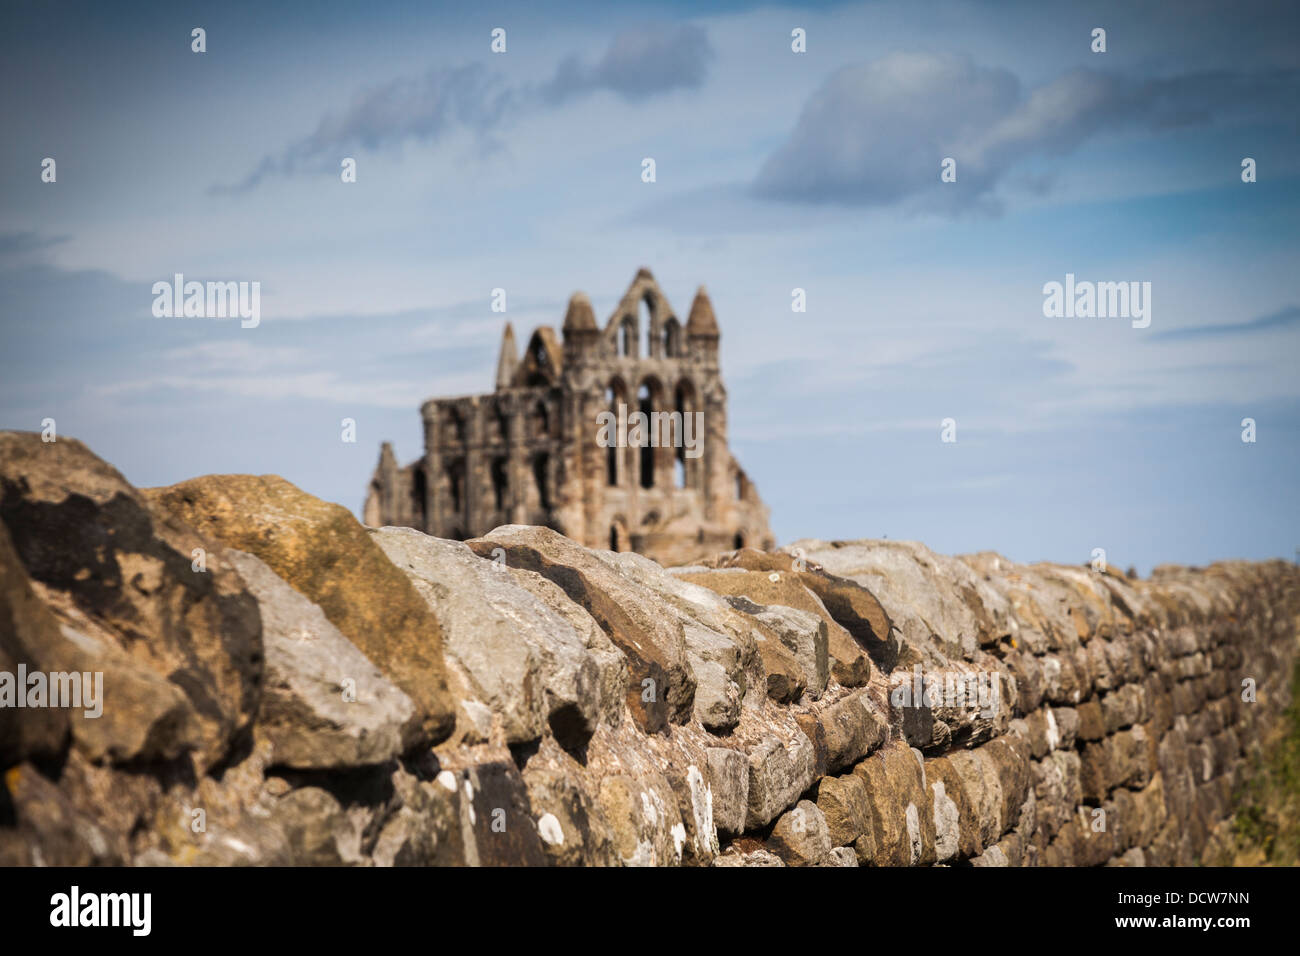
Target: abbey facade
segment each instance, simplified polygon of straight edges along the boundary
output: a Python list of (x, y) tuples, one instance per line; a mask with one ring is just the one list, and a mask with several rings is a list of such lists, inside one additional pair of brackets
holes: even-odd
[(683, 325), (647, 269), (641, 269), (603, 329), (598, 328), (588, 296), (578, 292), (570, 299), (560, 341), (548, 325), (534, 330), (521, 357), (510, 324), (505, 326), (494, 392), (484, 395), (430, 400), (422, 406), (425, 454), (413, 463), (399, 466), (390, 443), (384, 443), (363, 509), (365, 524), (409, 526), (443, 538), (467, 539), (505, 524), (545, 525), (591, 547), (637, 551), (666, 564), (681, 564), (716, 552), (745, 546), (772, 547), (766, 506), (727, 446), (726, 391), (719, 373), (719, 331), (708, 296), (701, 286)]

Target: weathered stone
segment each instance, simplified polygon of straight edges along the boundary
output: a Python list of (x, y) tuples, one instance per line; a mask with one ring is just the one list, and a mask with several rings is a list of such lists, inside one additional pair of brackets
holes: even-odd
[(833, 847), (827, 859), (822, 865), (826, 866), (841, 867), (857, 867), (860, 865), (855, 852), (851, 847)]
[[(819, 597), (805, 586), (798, 575), (777, 571), (747, 570), (742, 567), (725, 565), (719, 570), (696, 567), (672, 569), (671, 573), (682, 579), (709, 588), (722, 596), (747, 598), (759, 607), (783, 606), (813, 614), (827, 626), (827, 652), (831, 662), (831, 673), (842, 686), (853, 687), (866, 685), (873, 669), (868, 651), (832, 616)], [(789, 563), (789, 557), (778, 554), (748, 560), (748, 556), (760, 554), (747, 549), (720, 556), (719, 561), (737, 556), (741, 563), (760, 565)]]
[(328, 619), (322, 610), (288, 585), (255, 556), (231, 548), (225, 552), (225, 561), (237, 570), (252, 595), (257, 598), (262, 619), (266, 666), (265, 687), (258, 716), (258, 731), (271, 740), (273, 764), (302, 769), (321, 769), (383, 763), (401, 753), (403, 731), (415, 714), (414, 702), (383, 675)]
[(756, 605), (746, 597), (734, 597), (729, 600), (733, 607), (754, 617), (770, 631), (794, 657), (802, 670), (807, 682), (806, 691), (811, 699), (817, 700), (824, 691), (829, 677), (829, 661), (827, 649), (827, 631), (825, 623), (812, 614), (787, 607)]
[(946, 785), (943, 780), (937, 779), (929, 782), (934, 798), (932, 810), (936, 834), (935, 838), (936, 862), (943, 863), (955, 858), (960, 851), (961, 841), (960, 814), (956, 801), (946, 791)]
[(691, 762), (683, 770), (673, 765), (665, 767), (663, 773), (677, 799), (679, 815), (685, 830), (685, 839), (679, 861), (684, 865), (708, 865), (719, 850), (719, 842), (713, 807), (713, 793), (706, 760), (702, 768)]
[(604, 817), (610, 825), (616, 851), (625, 865), (640, 866), (673, 865), (681, 862), (686, 839), (685, 827), (680, 818), (677, 803), (666, 781), (645, 780), (639, 781), (626, 775), (613, 775), (603, 779), (600, 784), (598, 799)]
[(1006, 735), (980, 746), (979, 752), (987, 755), (995, 768), (1002, 796), (1001, 818), (1004, 830), (1017, 820), (1029, 788), (1029, 755), (1027, 743), (1013, 735)]
[(1049, 726), (1054, 723), (1059, 736), (1055, 749), (1072, 749), (1079, 738), (1079, 728), (1080, 722), (1077, 709), (1064, 707), (1046, 707), (1046, 712), (1049, 718)]
[[(604, 633), (590, 624), (582, 633), (515, 579), (530, 573), (482, 559), (462, 543), (432, 538), (410, 529), (386, 528), (369, 532), (395, 566), (406, 573), (443, 626), (444, 652), (453, 656), (470, 677), (474, 690), (502, 721), (507, 743), (520, 743), (538, 738), (548, 727), (565, 748), (581, 747), (591, 736), (600, 720), (621, 704), (619, 700), (602, 700), (601, 667), (618, 667), (622, 659)], [(466, 594), (477, 595), (477, 601), (464, 600)]]
[(610, 832), (593, 798), (569, 775), (559, 770), (534, 770), (526, 767), (523, 774), (528, 790), (530, 803), (537, 822), (537, 831), (548, 858), (558, 866), (608, 866), (619, 862)]
[(417, 704), (417, 722), (409, 731), (407, 743), (412, 747), (442, 739), (451, 732), (454, 719), (442, 656), (442, 634), (437, 620), (409, 582), (345, 508), (316, 499), (276, 476), (227, 475), (198, 478), (165, 488), (149, 489), (144, 492), (155, 508), (188, 523), (210, 537), (257, 556), (280, 577), (319, 606), (334, 625)]
[(458, 865), (464, 863), (464, 849), (461, 837), (456, 794), (435, 781), (420, 780), (398, 767), (391, 776), (398, 805), (384, 820), (370, 852), (376, 866), (437, 866)]
[(833, 618), (847, 630), (858, 646), (866, 650), (879, 667), (887, 671), (897, 663), (898, 643), (893, 631), (893, 622), (874, 594), (860, 583), (827, 573), (804, 572), (799, 574), (799, 580), (821, 600)]
[(877, 713), (865, 690), (854, 692), (820, 711), (817, 715), (823, 730), (827, 754), (827, 770), (834, 772), (855, 763), (881, 745), (888, 733), (888, 725), (885, 719)]
[[(826, 574), (850, 581), (866, 590), (879, 604), (892, 629), (896, 627), (903, 641), (915, 648), (935, 648), (954, 658), (974, 652), (981, 642), (991, 642), (1008, 633), (1006, 603), (963, 561), (937, 555), (917, 543), (887, 540), (847, 542), (798, 541), (789, 550), (803, 549), (809, 561), (822, 565)], [(833, 614), (839, 613), (829, 597), (821, 594)], [(888, 671), (894, 664), (877, 661)]]
[(810, 801), (802, 800), (779, 818), (767, 842), (767, 848), (776, 855), (788, 866), (815, 866), (827, 863), (830, 859), (832, 845), (826, 822), (819, 807)]
[(849, 846), (871, 826), (870, 811), (864, 780), (861, 776), (852, 773), (839, 776), (826, 776), (819, 781), (816, 802), (824, 817), (832, 845), (837, 846)]
[(309, 786), (293, 790), (279, 800), (275, 807), (276, 818), (280, 821), (288, 837), (292, 864), (296, 866), (334, 866), (361, 863), (360, 847), (361, 835), (336, 798), (323, 788)]
[(1106, 731), (1105, 724), (1100, 705), (1097, 701), (1088, 701), (1075, 708), (1079, 719), (1078, 738), (1083, 741), (1098, 741), (1104, 738)]
[[(783, 552), (764, 552), (753, 549), (743, 549), (718, 556), (704, 563), (711, 567), (762, 572), (777, 584), (785, 580), (797, 581), (817, 597), (816, 609), (828, 611), (834, 621), (843, 626), (859, 649), (868, 651), (886, 671), (893, 667), (897, 653), (897, 643), (892, 635), (892, 624), (876, 597), (858, 583), (829, 573), (821, 566), (807, 561), (802, 549), (793, 548)], [(835, 637), (832, 637), (832, 654), (847, 667), (858, 659), (851, 645), (840, 644), (843, 656), (836, 655)], [(803, 604), (775, 601), (794, 607), (813, 610)], [(858, 686), (852, 680), (846, 681), (837, 674), (837, 679), (846, 686)], [(861, 673), (861, 679), (864, 683), (870, 673)]]
[(909, 744), (931, 753), (940, 752), (955, 743), (970, 747), (1006, 732), (1016, 695), (1010, 675), (1000, 670), (982, 670), (962, 664), (925, 670), (918, 662), (911, 670), (899, 669), (890, 674), (890, 706), (899, 716), (904, 736)]
[[(16, 693), (26, 693), (26, 686), (18, 687), (19, 664), (31, 671), (50, 672), (68, 671), (70, 667), (59, 666), (52, 653), (67, 642), (53, 616), (34, 594), (25, 570), (19, 561), (4, 525), (0, 522), (0, 673), (13, 675)], [(58, 708), (40, 708), (24, 712), (7, 703), (0, 711), (0, 766), (16, 765), (29, 757), (51, 757), (62, 751), (68, 735), (69, 712)]]
[(874, 829), (869, 826), (858, 839), (854, 841), (853, 849), (860, 866), (879, 866), (877, 847), (876, 848)]
[(748, 761), (745, 754), (739, 751), (725, 748), (708, 748), (707, 756), (714, 822), (719, 832), (736, 836), (744, 829), (747, 816), (750, 774)]
[(547, 862), (538, 822), (530, 803), (526, 785), (514, 764), (506, 761), (484, 761), (467, 767), (452, 775), (459, 794), (463, 838), (467, 845), (472, 844), (476, 864), (484, 866), (538, 866)]
[(976, 817), (977, 810), (968, 793), (963, 778), (948, 756), (928, 759), (925, 765), (926, 777), (933, 795), (932, 811), (936, 828), (936, 855), (939, 862), (958, 856), (972, 857), (982, 852), (984, 847), (981, 821)]
[(1034, 763), (1032, 770), (1037, 806), (1038, 825), (1045, 831), (1049, 840), (1066, 824), (1083, 798), (1081, 779), (1081, 762), (1078, 752), (1057, 750), (1051, 753), (1046, 759)]
[[(156, 515), (121, 475), (73, 438), (47, 443), (34, 433), (1, 432), (0, 437), (0, 518), (38, 597), (52, 609), (67, 641), (25, 649), (69, 670), (103, 671), (107, 718), (82, 720), (76, 710), (69, 717), (73, 737), (91, 756), (116, 760), (165, 759), (192, 748), (202, 770), (220, 761), (252, 722), (261, 692), (263, 650), (258, 606), (236, 574), (213, 556), (205, 571), (195, 571), (195, 549), (211, 549), (211, 543), (177, 522)], [(27, 636), (48, 641), (54, 637), (48, 626)]]
[(932, 809), (933, 799), (925, 788), (922, 757), (901, 741), (894, 741), (855, 766), (853, 772), (861, 776), (865, 783), (878, 864), (883, 865), (908, 866), (935, 862), (935, 834)]
[(654, 594), (567, 538), (543, 527), (503, 526), (484, 537), (466, 542), (479, 556), (492, 557), (494, 549), (501, 549), (509, 566), (536, 572), (551, 580), (595, 619), (628, 660), (630, 678), (626, 700), (639, 726), (648, 732), (663, 730), (669, 722), (682, 723), (692, 716), (696, 682), (689, 666), (682, 627), (676, 617), (662, 614)]
[(716, 858), (711, 865), (722, 867), (781, 867), (785, 865), (780, 858), (766, 849), (758, 848), (745, 853), (733, 845)]
[(765, 688), (767, 696), (774, 701), (784, 704), (792, 703), (801, 699), (807, 686), (807, 677), (792, 653), (774, 638), (760, 637), (757, 642), (766, 676)]
[(10, 767), (4, 773), (3, 783), (14, 819), (15, 845), (5, 861), (11, 865), (64, 866), (120, 865), (125, 862), (127, 847), (124, 833), (115, 836), (100, 825), (92, 816), (74, 805), (56, 784), (47, 779), (29, 762)]
[[(160, 667), (148, 644), (127, 642), (131, 614), (174, 639), (180, 628), (131, 590), (156, 586), (140, 574), (113, 585), (127, 594), (95, 604), (91, 565), (75, 555), (66, 574), (28, 524), (25, 554), (8, 518), (43, 500), (28, 482), (0, 527), (0, 671), (27, 661), (45, 669), (102, 670), (112, 691), (131, 703), (94, 718), (49, 707), (0, 711), (0, 769), (0, 863), (92, 865), (782, 865), (895, 865), (966, 862), (975, 866), (1212, 864), (1231, 850), (1235, 796), (1286, 706), (1300, 605), (1300, 575), (1284, 563), (1218, 565), (1199, 571), (1165, 569), (1152, 581), (1111, 584), (1104, 573), (1046, 565), (1020, 566), (988, 553), (951, 562), (911, 545), (886, 546), (901, 623), (903, 665), (852, 691), (831, 680), (815, 702), (806, 675), (822, 680), (811, 632), (831, 632), (833, 619), (797, 575), (825, 573), (786, 554), (779, 568), (665, 571), (639, 555), (587, 552), (558, 539), (547, 576), (512, 562), (501, 544), (486, 553), (391, 528), (362, 535), (429, 616), (445, 621), (447, 694), (456, 707), (457, 733), (434, 750), (403, 749), (415, 702), (318, 606), (259, 559), (203, 537), (166, 511), (135, 503), (152, 536), (122, 537), (134, 490), (93, 460), (72, 470), (94, 526), (128, 565), (159, 540), (183, 559), (191, 537), (224, 576), (215, 594), (236, 594), (252, 607), (266, 659), (251, 720), (218, 733), (198, 720), (195, 692)], [(592, 588), (636, 625), (624, 634), (680, 637), (680, 661), (699, 689), (676, 725), (665, 719), (655, 734), (627, 719), (628, 659), (603, 626), (562, 587), (571, 564), (581, 567), (574, 593)], [(922, 707), (924, 727), (891, 709), (891, 683), (950, 674), (986, 676), (1007, 707), (976, 716), (945, 687)], [(699, 574), (778, 585), (812, 603), (805, 607), (715, 591), (688, 580)], [(763, 644), (787, 660), (799, 692), (768, 696)], [(847, 570), (869, 568), (878, 545), (818, 544)], [(304, 524), (298, 506), (240, 517), (251, 527)], [(913, 577), (947, 593), (907, 604), (900, 582)], [(184, 604), (187, 593), (163, 562), (162, 587)], [(1239, 674), (1256, 677), (1256, 701), (1241, 701)], [(771, 563), (739, 552), (715, 562)], [(210, 626), (194, 646), (214, 654)], [(928, 761), (906, 739), (931, 748)]]
[(988, 753), (982, 747), (972, 751), (957, 751), (949, 754), (947, 758), (961, 784), (970, 814), (970, 826), (979, 837), (975, 842), (979, 852), (995, 844), (1006, 828), (1003, 816), (1005, 804), (997, 767)]
[(1042, 703), (1045, 688), (1042, 662), (1031, 653), (1013, 650), (1005, 654), (1003, 660), (1015, 680), (1019, 695), (1019, 709), (1026, 714), (1036, 711)]
[(1137, 684), (1128, 684), (1102, 697), (1100, 701), (1106, 732), (1111, 733), (1143, 721), (1146, 717), (1142, 686)]
[(728, 732), (739, 722), (741, 705), (753, 708), (761, 706), (767, 680), (760, 646), (774, 631), (758, 624), (753, 618), (737, 611), (714, 591), (667, 573), (654, 561), (634, 553), (592, 552), (621, 573), (654, 592), (664, 609), (678, 618), (682, 626), (688, 661), (697, 681), (695, 712), (707, 728), (716, 733)]
[(787, 743), (774, 736), (765, 737), (748, 755), (749, 779), (746, 830), (764, 826), (792, 804), (814, 781), (814, 757), (812, 744), (801, 731), (796, 731)]

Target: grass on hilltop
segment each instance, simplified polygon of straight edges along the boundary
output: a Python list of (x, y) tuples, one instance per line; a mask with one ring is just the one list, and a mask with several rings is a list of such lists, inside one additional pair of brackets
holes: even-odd
[(1300, 866), (1300, 659), (1297, 659), (1292, 675), (1292, 699), (1274, 735), (1266, 741), (1251, 773), (1236, 794), (1237, 811), (1232, 826), (1232, 844), (1208, 856), (1203, 862), (1219, 865), (1254, 866)]

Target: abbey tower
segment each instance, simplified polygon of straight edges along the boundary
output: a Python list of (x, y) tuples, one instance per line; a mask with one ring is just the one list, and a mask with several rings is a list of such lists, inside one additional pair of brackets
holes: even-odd
[[(422, 406), (425, 456), (403, 467), (397, 463), (390, 443), (384, 443), (364, 506), (365, 524), (409, 526), (443, 538), (473, 538), (504, 524), (546, 525), (587, 546), (640, 552), (668, 565), (743, 546), (772, 547), (767, 508), (727, 446), (726, 392), (719, 371), (719, 330), (707, 293), (701, 286), (683, 325), (647, 269), (641, 269), (602, 330), (586, 294), (571, 296), (559, 341), (552, 327), (541, 326), (532, 333), (521, 357), (510, 324), (504, 330), (494, 392), (484, 395), (430, 400)], [(656, 426), (638, 443), (637, 430), (601, 429), (603, 411), (623, 420), (640, 412)], [(631, 434), (624, 447), (603, 438)], [(702, 423), (702, 434), (692, 435), (691, 423)]]

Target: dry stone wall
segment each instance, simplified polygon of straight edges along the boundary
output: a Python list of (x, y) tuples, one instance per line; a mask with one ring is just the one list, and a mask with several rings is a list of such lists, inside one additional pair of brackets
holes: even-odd
[[(885, 542), (798, 543), (808, 560), (877, 592), (901, 633), (903, 646), (893, 681), (901, 712), (893, 742), (852, 770), (869, 785), (860, 787), (840, 774), (832, 786), (822, 780), (817, 799), (838, 843), (861, 840), (860, 858), (901, 863), (968, 860), (975, 865), (1186, 865), (1194, 863), (1232, 814), (1232, 795), (1262, 738), (1288, 704), (1298, 622), (1297, 568), (1285, 563), (1220, 563), (1206, 569), (1158, 568), (1150, 582), (1058, 565), (1017, 565), (991, 553), (956, 559), (937, 556), (917, 545)], [(909, 781), (895, 800), (879, 782), (906, 745), (921, 764), (923, 791)], [(977, 670), (975, 706), (954, 707), (945, 677)], [(932, 701), (916, 692), (916, 674), (937, 678)], [(908, 823), (907, 842), (887, 824), (901, 805)]]
[(74, 707), (0, 706), (0, 863), (180, 865), (1192, 865), (1229, 823), (1234, 785), (1287, 704), (1300, 616), (1300, 570), (1283, 562), (1217, 564), (1205, 569), (1162, 568), (1147, 582), (1081, 567), (1015, 564), (991, 553), (952, 559), (903, 541), (799, 542), (782, 552), (734, 551), (690, 567), (665, 569), (641, 555), (590, 550), (542, 527), (504, 526), (468, 543), (440, 540), (410, 529), (371, 529), (276, 477), (213, 476), (142, 492), (74, 439), (47, 445), (33, 434), (0, 433), (0, 703), (5, 673), (102, 674), (102, 716)]

